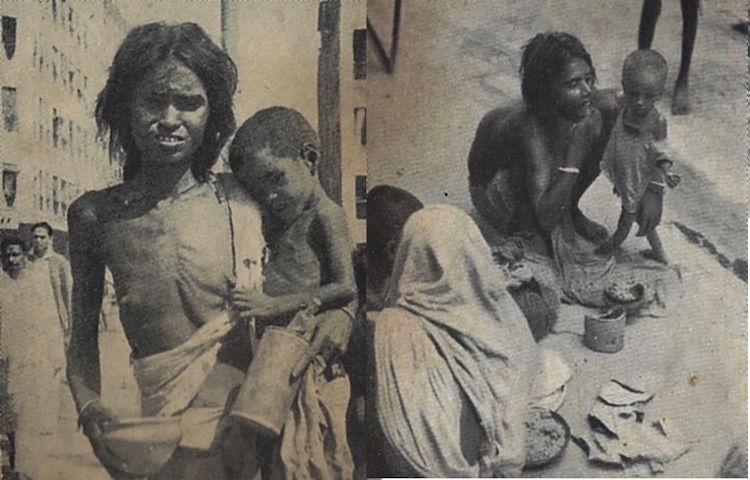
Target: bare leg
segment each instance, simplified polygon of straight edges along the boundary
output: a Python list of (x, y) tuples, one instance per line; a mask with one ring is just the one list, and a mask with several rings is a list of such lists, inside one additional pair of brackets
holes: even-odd
[(642, 50), (651, 48), (652, 42), (654, 37), (656, 25), (661, 12), (662, 3), (661, 0), (644, 0), (642, 8), (638, 34), (638, 48)]
[(667, 258), (660, 239), (655, 229), (653, 229), (646, 234), (647, 239), (650, 245), (652, 250), (650, 251), (643, 252), (643, 255), (647, 258), (652, 259), (665, 265), (669, 264)]
[(585, 192), (591, 185), (601, 172), (598, 159), (592, 160), (589, 158), (581, 169), (578, 180), (574, 186), (571, 198), (571, 203), (574, 208), (571, 213), (574, 226), (577, 233), (589, 241), (598, 245), (607, 240), (609, 235), (606, 228), (591, 220), (584, 215), (578, 206), (581, 198)]
[(683, 21), (681, 62), (677, 80), (676, 81), (671, 110), (674, 115), (683, 115), (690, 112), (689, 88), (688, 86), (690, 65), (697, 33), (699, 5), (699, 0), (681, 0), (681, 5)]

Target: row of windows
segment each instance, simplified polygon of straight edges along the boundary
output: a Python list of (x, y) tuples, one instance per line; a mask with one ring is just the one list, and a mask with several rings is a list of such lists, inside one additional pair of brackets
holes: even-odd
[(64, 118), (56, 108), (52, 108), (48, 121), (42, 121), (45, 115), (43, 113), (42, 99), (39, 98), (39, 121), (35, 123), (37, 137), (53, 147), (68, 153), (75, 160), (92, 162), (97, 158), (107, 158), (106, 146), (96, 134), (90, 132), (73, 120)]
[(34, 180), (35, 197), (34, 208), (44, 212), (49, 212), (64, 217), (66, 216), (68, 206), (82, 193), (80, 189), (74, 182), (70, 182), (55, 175), (39, 170), (37, 175), (35, 175)]
[[(108, 158), (106, 146), (96, 134), (90, 132), (73, 120), (64, 118), (56, 108), (52, 108), (49, 112), (45, 113), (42, 98), (38, 98), (38, 107), (37, 118), (34, 124), (35, 134), (39, 140), (44, 141), (51, 146), (67, 152), (74, 160), (93, 162), (97, 158)], [(19, 120), (17, 110), (17, 90), (12, 87), (2, 87), (2, 107), (4, 130), (9, 131), (19, 131)], [(49, 120), (44, 120), (46, 116)]]
[[(33, 179), (34, 199), (34, 208), (39, 211), (52, 213), (64, 217), (66, 216), (68, 207), (82, 192), (76, 184), (40, 169)], [(18, 168), (6, 165), (2, 172), (2, 187), (6, 207), (13, 207), (18, 195)]]
[[(58, 14), (57, 1), (53, 0), (50, 4), (52, 11), (52, 19), (56, 26), (59, 18), (61, 27), (66, 30), (72, 39), (80, 46), (88, 51), (88, 29), (85, 24), (80, 24), (78, 17), (74, 13), (73, 7), (67, 7), (67, 11)], [(13, 58), (15, 52), (18, 39), (17, 34), (17, 20), (15, 17), (2, 15), (2, 41), (5, 51), (6, 56), (9, 60)], [(34, 55), (36, 57), (37, 51), (36, 41), (35, 40)], [(63, 4), (61, 7), (66, 8)]]
[(50, 5), (53, 23), (60, 26), (64, 31), (67, 31), (70, 36), (78, 45), (88, 49), (88, 30), (85, 24), (81, 24), (80, 20), (80, 16), (76, 14), (73, 7), (67, 5), (65, 0), (60, 0), (59, 6), (57, 0), (51, 0)]
[(39, 41), (35, 40), (32, 58), (32, 65), (39, 70), (40, 73), (46, 73), (53, 83), (58, 81), (80, 100), (85, 102), (85, 93), (88, 87), (88, 76), (83, 74), (79, 68), (62, 52), (54, 45), (46, 52), (47, 56), (45, 57), (44, 47), (39, 45)]

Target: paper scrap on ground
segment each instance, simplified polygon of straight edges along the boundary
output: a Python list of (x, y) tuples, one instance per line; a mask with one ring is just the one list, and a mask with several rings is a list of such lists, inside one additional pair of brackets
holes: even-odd
[(664, 471), (664, 464), (674, 460), (685, 454), (690, 449), (686, 443), (676, 440), (676, 436), (667, 425), (666, 419), (659, 417), (649, 418), (644, 408), (654, 395), (635, 388), (617, 380), (613, 379), (602, 387), (588, 417), (591, 429), (589, 437), (576, 439), (588, 453), (589, 461), (619, 466), (626, 468), (638, 463), (646, 463), (653, 474)]
[(614, 379), (601, 388), (599, 393), (598, 398), (608, 405), (617, 406), (622, 406), (633, 405), (639, 403), (644, 403), (651, 399), (653, 395), (622, 383)]

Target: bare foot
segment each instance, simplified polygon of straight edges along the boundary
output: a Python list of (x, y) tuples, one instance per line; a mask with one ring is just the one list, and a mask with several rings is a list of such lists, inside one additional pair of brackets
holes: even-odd
[(655, 261), (664, 265), (668, 265), (668, 261), (666, 257), (667, 256), (662, 256), (657, 254), (652, 250), (645, 250), (640, 252), (645, 258)]
[(674, 93), (673, 95), (671, 111), (673, 115), (685, 115), (691, 112), (691, 108), (689, 94), (689, 89), (687, 84), (676, 84)]
[(587, 240), (595, 244), (600, 245), (609, 239), (609, 234), (606, 228), (589, 219), (579, 210), (572, 215), (576, 232)]

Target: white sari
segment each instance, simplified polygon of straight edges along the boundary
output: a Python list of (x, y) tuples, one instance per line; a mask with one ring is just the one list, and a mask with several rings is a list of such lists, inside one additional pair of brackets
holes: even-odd
[(539, 352), (522, 313), (508, 292), (501, 272), (493, 264), (490, 250), (474, 222), (458, 208), (446, 206), (432, 206), (415, 213), (407, 222), (396, 258), (386, 308), (376, 317), (374, 338), (376, 378), (375, 401), (377, 419), (388, 443), (417, 474), (427, 477), (463, 477), (518, 476), (524, 462), (524, 416), (531, 394), (533, 379), (539, 366)]

